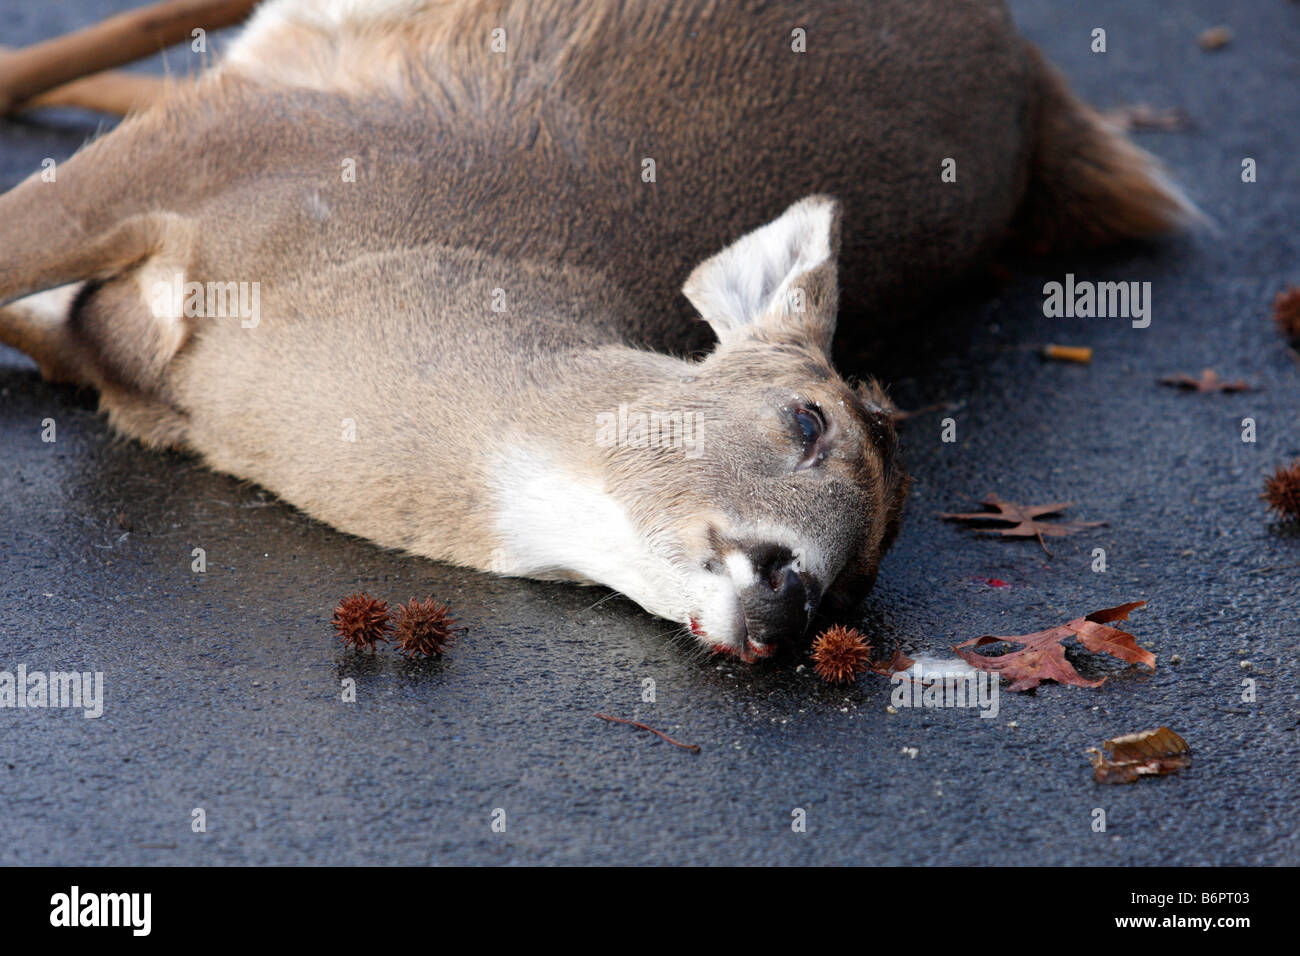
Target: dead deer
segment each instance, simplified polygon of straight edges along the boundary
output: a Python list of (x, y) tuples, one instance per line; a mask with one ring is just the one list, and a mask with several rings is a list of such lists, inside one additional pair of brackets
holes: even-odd
[(887, 399), (875, 384), (850, 384), (831, 367), (837, 311), (869, 321), (978, 263), (1010, 237), (1053, 251), (1152, 235), (1176, 227), (1194, 212), (1153, 161), (1084, 105), (1015, 29), (1002, 3), (919, 0), (733, 3), (602, 0), (266, 0), (219, 62), (194, 81), (81, 77), (246, 15), (250, 2), (170, 2), (0, 58), (0, 107), (46, 102), (135, 107), (133, 115), (44, 177), (38, 172), (0, 198), (0, 339), (32, 356), (47, 378), (96, 388), (112, 425), (149, 446), (194, 452), (215, 469), (259, 483), (316, 518), (389, 548), (502, 574), (604, 584), (695, 634), (706, 646), (753, 661), (806, 630), (819, 606), (851, 607), (866, 593), (897, 530), (906, 488)]

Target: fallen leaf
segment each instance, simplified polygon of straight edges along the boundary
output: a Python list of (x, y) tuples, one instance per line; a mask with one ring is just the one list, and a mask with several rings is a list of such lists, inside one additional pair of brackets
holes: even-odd
[(1231, 42), (1233, 35), (1231, 30), (1226, 26), (1221, 25), (1207, 29), (1198, 36), (1198, 44), (1204, 51), (1213, 51), (1221, 49)]
[(1089, 522), (1073, 521), (1051, 522), (1039, 521), (1040, 518), (1058, 514), (1070, 506), (1073, 502), (1060, 502), (1041, 505), (1023, 505), (1002, 500), (994, 494), (989, 494), (981, 501), (989, 511), (978, 513), (941, 513), (940, 518), (951, 521), (1004, 523), (1012, 526), (1004, 528), (980, 528), (974, 529), (1009, 537), (1036, 537), (1046, 553), (1043, 535), (1057, 537), (1069, 535), (1088, 528), (1102, 526), (1106, 522)]
[(1214, 370), (1207, 368), (1202, 370), (1201, 375), (1197, 378), (1184, 374), (1163, 377), (1159, 381), (1163, 384), (1188, 390), (1193, 390), (1201, 393), (1214, 392), (1236, 392), (1252, 390), (1254, 386), (1241, 380), (1231, 382), (1220, 380)]
[[(955, 645), (954, 650), (973, 667), (1001, 674), (1010, 681), (1009, 690), (1015, 692), (1033, 689), (1044, 680), (1080, 687), (1097, 687), (1106, 680), (1086, 681), (1066, 659), (1062, 640), (1073, 636), (1085, 648), (1095, 653), (1104, 653), (1133, 664), (1143, 664), (1155, 670), (1155, 655), (1138, 646), (1133, 635), (1110, 626), (1110, 622), (1126, 620), (1130, 612), (1147, 602), (1139, 601), (1098, 611), (1058, 626), (1030, 634), (1003, 636), (986, 635)], [(999, 642), (1022, 644), (1022, 649), (990, 657), (967, 648), (975, 648)]]
[(1128, 104), (1106, 111), (1103, 115), (1109, 122), (1125, 132), (1136, 130), (1178, 131), (1190, 127), (1190, 122), (1185, 111), (1177, 108), (1159, 108), (1146, 104)]
[(1300, 344), (1300, 287), (1288, 285), (1287, 289), (1277, 294), (1274, 300), (1273, 318), (1279, 329), (1293, 343)]
[(869, 669), (876, 674), (887, 676), (910, 669), (915, 664), (915, 660), (903, 654), (899, 648), (895, 647), (892, 657), (887, 660), (878, 661), (871, 663)]
[(1131, 783), (1143, 777), (1170, 774), (1191, 765), (1190, 749), (1182, 737), (1168, 728), (1163, 727), (1117, 737), (1104, 742), (1105, 756), (1095, 748), (1088, 748), (1087, 752), (1094, 768), (1094, 777), (1097, 782), (1105, 784)]

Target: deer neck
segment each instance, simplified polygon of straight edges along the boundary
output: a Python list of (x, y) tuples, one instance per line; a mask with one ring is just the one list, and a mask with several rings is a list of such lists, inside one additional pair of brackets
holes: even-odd
[[(553, 376), (517, 410), (488, 464), (495, 546), (488, 566), (499, 573), (593, 582), (625, 591), (643, 590), (647, 569), (663, 563), (651, 560), (649, 540), (642, 526), (647, 503), (621, 494), (619, 476), (636, 456), (676, 455), (688, 460), (699, 453), (703, 416), (686, 400), (696, 367), (682, 360), (621, 345), (605, 345), (568, 354), (560, 361), (546, 361)], [(673, 609), (661, 609), (666, 617), (681, 618)]]

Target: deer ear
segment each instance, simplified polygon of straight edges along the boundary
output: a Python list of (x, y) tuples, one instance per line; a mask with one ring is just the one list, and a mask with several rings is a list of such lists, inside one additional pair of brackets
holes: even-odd
[(723, 344), (749, 336), (771, 341), (790, 341), (813, 345), (829, 354), (835, 327), (838, 292), (836, 266), (839, 242), (840, 205), (830, 196), (812, 195), (790, 206), (779, 218), (747, 234), (716, 255), (700, 264), (689, 276), (682, 290)]

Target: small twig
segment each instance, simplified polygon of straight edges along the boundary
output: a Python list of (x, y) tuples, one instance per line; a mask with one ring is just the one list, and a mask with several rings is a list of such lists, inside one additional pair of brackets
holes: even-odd
[(632, 720), (615, 717), (597, 712), (595, 716), (603, 720), (630, 725), (645, 730), (652, 732), (671, 744), (694, 753), (700, 753), (701, 749), (698, 745), (681, 743), (664, 733), (643, 723)]

